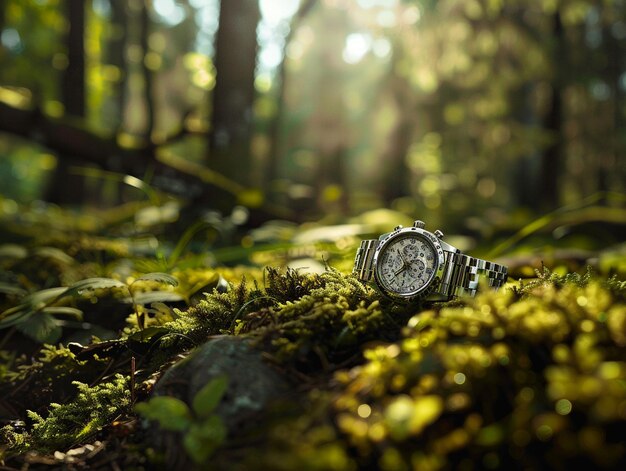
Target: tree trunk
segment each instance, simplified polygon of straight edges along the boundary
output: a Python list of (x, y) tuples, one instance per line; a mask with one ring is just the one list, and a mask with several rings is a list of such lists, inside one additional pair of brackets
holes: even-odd
[(78, 117), (84, 117), (85, 113), (85, 63), (84, 40), (85, 18), (85, 2), (78, 0), (67, 0), (67, 16), (69, 20), (69, 30), (66, 39), (68, 58), (68, 65), (62, 79), (62, 97), (65, 108), (66, 114)]
[(128, 35), (128, 18), (126, 8), (126, 2), (119, 2), (113, 1), (111, 4), (111, 23), (110, 27), (111, 35), (108, 46), (107, 55), (108, 63), (119, 69), (119, 80), (116, 84), (115, 99), (115, 114), (117, 121), (115, 128), (118, 132), (122, 130), (124, 106), (126, 99), (126, 95), (127, 69), (125, 57), (126, 43)]
[(545, 211), (554, 210), (559, 204), (559, 175), (562, 169), (561, 161), (562, 157), (562, 103), (561, 92), (563, 85), (562, 75), (557, 71), (562, 69), (562, 63), (568, 59), (564, 54), (564, 36), (560, 14), (557, 10), (554, 16), (553, 35), (554, 44), (553, 49), (554, 78), (552, 85), (552, 97), (550, 109), (546, 118), (545, 127), (552, 139), (542, 156), (541, 163), (541, 169), (538, 207)]
[[(141, 68), (145, 91), (146, 119), (145, 136), (148, 141), (152, 140), (152, 135), (154, 128), (155, 115), (153, 93), (153, 73), (147, 66), (143, 59)], [(140, 21), (140, 40), (144, 58), (149, 51), (148, 40), (150, 32), (150, 22), (148, 10), (148, 6), (145, 1), (141, 4)]]
[(210, 145), (209, 166), (228, 178), (247, 186), (250, 180), (249, 170), (251, 165), (250, 145), (252, 126), (252, 110), (255, 96), (254, 87), (257, 45), (256, 31), (260, 16), (258, 0), (222, 0), (219, 17), (219, 27), (216, 39), (215, 67), (217, 72), (216, 85), (213, 94), (211, 129), (209, 141)]
[[(66, 38), (66, 44), (68, 59), (68, 65), (63, 75), (61, 85), (61, 92), (66, 114), (73, 117), (84, 118), (86, 110), (85, 87), (85, 60), (84, 41), (85, 19), (85, 3), (81, 0), (66, 0), (66, 10), (69, 23), (69, 29)], [(57, 164), (44, 197), (51, 202), (61, 204), (76, 204), (83, 199), (85, 188), (84, 179), (70, 173), (70, 168), (73, 163), (68, 155), (58, 154)]]
[(286, 89), (287, 84), (286, 61), (287, 61), (286, 52), (293, 36), (302, 22), (318, 1), (316, 0), (305, 0), (301, 4), (299, 9), (292, 19), (289, 31), (285, 39), (283, 59), (276, 74), (276, 82), (280, 88), (277, 99), (277, 109), (276, 114), (270, 126), (269, 135), (271, 140), (270, 149), (263, 181), (264, 189), (267, 189), (276, 178), (278, 173), (278, 169), (280, 162), (280, 133), (284, 118)]
[(391, 92), (397, 109), (399, 113), (398, 121), (388, 137), (388, 143), (381, 159), (384, 163), (382, 182), (383, 186), (381, 194), (385, 202), (388, 206), (397, 198), (410, 195), (410, 173), (406, 163), (406, 157), (413, 138), (415, 126), (415, 120), (412, 116), (414, 109), (409, 98), (409, 94), (403, 92), (407, 85), (402, 78), (395, 76), (391, 82)]
[[(611, 99), (607, 102), (606, 115), (607, 124), (605, 128), (606, 135), (604, 145), (598, 159), (597, 191), (607, 193), (612, 186), (612, 181), (624, 181), (623, 175), (624, 165), (619, 165), (620, 151), (619, 140), (620, 130), (623, 129), (622, 116), (620, 105), (623, 105), (623, 94), (620, 79), (623, 70), (622, 63), (625, 52), (610, 30), (610, 25), (602, 25), (603, 40), (606, 50), (607, 58), (603, 72), (605, 78), (611, 91)], [(607, 201), (606, 194), (600, 199), (603, 203)]]
[[(4, 3), (0, 4), (0, 31), (4, 30), (5, 23), (6, 5)], [(0, 52), (3, 48), (0, 44)]]
[[(539, 150), (532, 150), (513, 161), (510, 167), (509, 174), (510, 184), (516, 204), (519, 206), (531, 209), (538, 212), (540, 211), (540, 205), (537, 199), (537, 195), (540, 194), (539, 187), (540, 170), (539, 165), (542, 159), (542, 157)], [(536, 83), (526, 83), (516, 95), (512, 98), (515, 100), (517, 112), (516, 118), (524, 128), (531, 128), (540, 126), (539, 118), (531, 105), (531, 96)]]

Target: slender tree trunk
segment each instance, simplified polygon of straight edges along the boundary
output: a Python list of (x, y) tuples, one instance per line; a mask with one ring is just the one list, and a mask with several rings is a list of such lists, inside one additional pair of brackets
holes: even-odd
[(212, 117), (211, 121), (209, 166), (223, 175), (244, 185), (248, 185), (250, 180), (249, 170), (251, 165), (250, 146), (252, 127), (252, 111), (255, 95), (254, 86), (257, 46), (256, 30), (260, 19), (259, 0), (222, 0), (219, 17), (219, 27), (216, 39), (215, 67), (217, 72), (216, 83), (212, 99)]
[[(66, 0), (66, 10), (69, 23), (69, 29), (66, 38), (66, 44), (68, 59), (68, 65), (63, 75), (61, 85), (61, 92), (66, 115), (79, 118), (84, 118), (86, 109), (84, 34), (85, 28), (85, 2), (81, 0)], [(84, 179), (69, 173), (72, 165), (71, 156), (59, 154), (57, 164), (45, 196), (48, 201), (61, 204), (77, 204), (83, 199), (85, 187)]]
[[(155, 111), (154, 107), (153, 88), (153, 73), (147, 66), (144, 59), (141, 66), (145, 92), (146, 119), (145, 136), (150, 142), (154, 127)], [(144, 58), (149, 51), (148, 40), (150, 32), (150, 21), (148, 11), (148, 6), (145, 0), (141, 4), (140, 21), (140, 40)]]
[(397, 109), (399, 113), (398, 121), (392, 130), (388, 138), (388, 143), (381, 159), (384, 163), (382, 181), (383, 187), (381, 195), (388, 205), (396, 199), (410, 194), (410, 173), (406, 164), (407, 153), (412, 141), (415, 127), (415, 121), (412, 115), (414, 111), (408, 94), (404, 92), (407, 84), (399, 77), (393, 77), (392, 82), (392, 88), (391, 92)]
[(301, 23), (316, 4), (318, 0), (304, 0), (295, 16), (292, 19), (289, 31), (285, 39), (283, 59), (278, 69), (277, 74), (276, 81), (280, 89), (277, 99), (277, 109), (275, 117), (270, 126), (269, 135), (271, 140), (270, 149), (263, 182), (265, 190), (272, 181), (276, 179), (280, 162), (280, 133), (284, 118), (287, 81), (286, 64), (287, 60), (286, 51), (294, 34)]
[[(542, 157), (539, 150), (531, 150), (512, 162), (509, 173), (510, 183), (516, 203), (520, 206), (538, 211), (540, 211), (537, 195), (540, 194), (539, 187), (539, 175), (540, 171), (539, 167)], [(526, 83), (514, 98), (518, 112), (516, 119), (526, 128), (532, 128), (540, 125), (538, 116), (531, 105), (531, 95), (536, 84), (532, 83)]]
[(561, 90), (563, 86), (562, 76), (559, 71), (567, 58), (564, 54), (564, 36), (560, 14), (557, 10), (554, 16), (553, 35), (554, 44), (553, 49), (554, 78), (552, 85), (552, 97), (550, 109), (546, 118), (545, 125), (546, 130), (550, 133), (552, 140), (542, 155), (541, 164), (541, 169), (538, 207), (545, 211), (555, 209), (559, 204), (559, 176), (562, 169), (561, 161), (563, 153), (562, 105)]
[[(3, 1), (0, 5), (0, 31), (4, 30), (6, 18), (6, 6)], [(2, 44), (0, 41), (0, 67), (3, 67), (6, 59), (7, 59), (7, 52), (6, 48)]]
[(67, 14), (69, 21), (69, 29), (66, 42), (67, 46), (68, 60), (68, 65), (63, 76), (62, 83), (62, 96), (65, 109), (67, 114), (78, 117), (84, 117), (85, 113), (85, 64), (84, 41), (85, 19), (85, 2), (81, 0), (67, 0)]
[(128, 72), (125, 57), (126, 42), (128, 35), (128, 20), (126, 6), (126, 2), (113, 1), (111, 4), (111, 22), (110, 29), (112, 32), (107, 55), (108, 57), (108, 62), (119, 70), (119, 80), (116, 84), (115, 99), (115, 109), (117, 120), (116, 130), (120, 132), (123, 122), (124, 105), (126, 101), (126, 85)]
[(6, 6), (4, 2), (1, 4), (0, 5), (0, 30), (1, 32), (4, 28), (5, 24)]
[[(624, 52), (620, 46), (620, 42), (616, 40), (608, 25), (603, 25), (603, 41), (605, 45), (607, 57), (605, 69), (603, 74), (611, 90), (611, 99), (607, 104), (607, 121), (605, 143), (598, 160), (597, 190), (601, 192), (607, 192), (612, 188), (611, 181), (623, 181), (623, 177), (617, 176), (617, 180), (615, 173), (623, 173), (623, 165), (618, 165), (619, 159), (619, 130), (623, 129), (621, 108), (623, 97), (622, 87), (620, 87), (620, 77), (623, 70), (622, 65)], [(607, 201), (604, 196), (601, 201)]]

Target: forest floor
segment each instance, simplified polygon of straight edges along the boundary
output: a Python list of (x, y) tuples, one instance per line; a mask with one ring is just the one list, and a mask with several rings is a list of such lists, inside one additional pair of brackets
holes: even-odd
[[(626, 423), (626, 284), (604, 267), (591, 268), (572, 262), (547, 266), (518, 263), (508, 284), (497, 292), (483, 289), (476, 297), (438, 304), (396, 305), (348, 273), (355, 244), (343, 237), (334, 250), (341, 257), (318, 257), (316, 273), (302, 269), (278, 268), (285, 260), (261, 256), (258, 266), (226, 266), (201, 257), (169, 259), (144, 254), (139, 243), (79, 233), (18, 243), (15, 239), (0, 246), (0, 469), (227, 469), (231, 470), (482, 469), (566, 469), (575, 465), (598, 469), (624, 469), (626, 462), (623, 428)], [(317, 255), (294, 246), (293, 250), (314, 260)]]

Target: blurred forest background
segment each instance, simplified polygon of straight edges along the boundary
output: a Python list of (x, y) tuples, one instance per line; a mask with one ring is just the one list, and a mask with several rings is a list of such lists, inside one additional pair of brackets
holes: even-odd
[[(390, 209), (457, 233), (510, 233), (560, 208), (575, 208), (577, 216), (554, 223), (551, 239), (565, 239), (572, 225), (607, 224), (586, 239), (572, 238), (574, 246), (623, 242), (626, 127), (626, 2), (622, 0), (232, 0), (76, 0), (3, 0), (0, 4), (0, 215), (4, 222), (28, 212), (52, 214), (60, 222), (59, 207), (79, 208), (84, 219), (108, 208), (133, 217), (133, 228), (178, 222), (185, 228), (200, 218), (228, 218), (231, 224), (255, 228), (269, 221), (338, 223), (379, 208)], [(236, 240), (250, 246), (250, 237)]]

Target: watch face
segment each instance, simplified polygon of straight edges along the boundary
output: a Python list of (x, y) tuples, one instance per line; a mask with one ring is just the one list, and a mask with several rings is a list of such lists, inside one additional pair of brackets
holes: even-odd
[(418, 233), (410, 233), (394, 237), (381, 247), (376, 266), (376, 274), (378, 282), (385, 291), (405, 297), (413, 296), (418, 294), (429, 286), (438, 269), (438, 260), (437, 251), (433, 244), (425, 237)]

